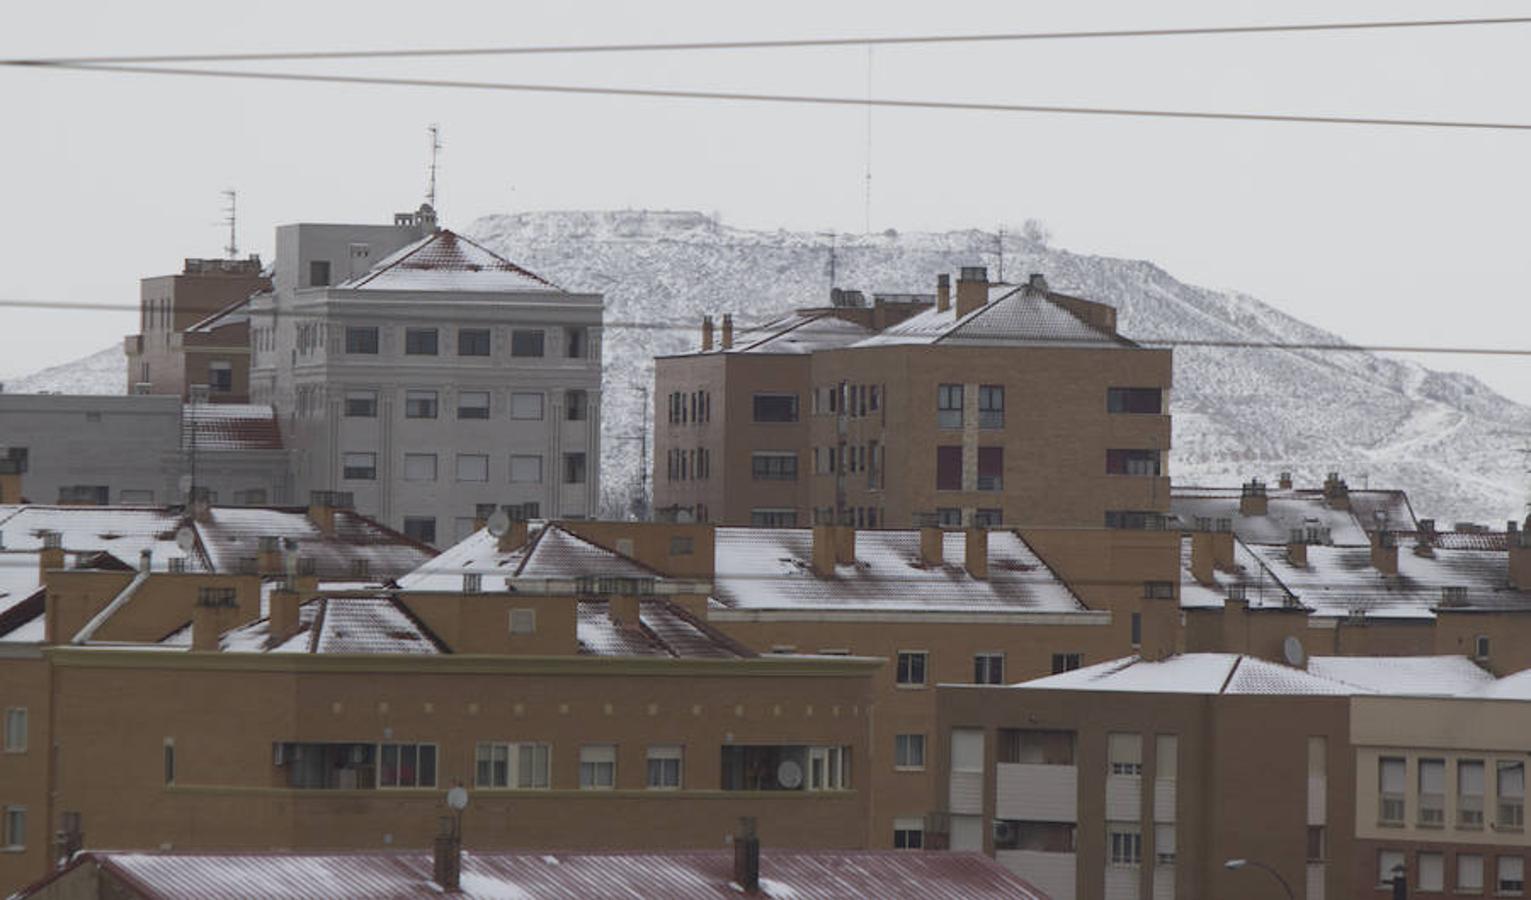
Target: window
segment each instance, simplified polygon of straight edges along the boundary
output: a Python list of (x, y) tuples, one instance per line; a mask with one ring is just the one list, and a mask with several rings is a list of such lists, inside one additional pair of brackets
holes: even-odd
[(1003, 447), (978, 447), (977, 452), (977, 488), (981, 491), (999, 491), (1003, 489), (1004, 452)]
[(937, 427), (947, 429), (961, 429), (963, 422), (963, 384), (940, 384), (938, 388), (937, 401)]
[(900, 817), (894, 819), (894, 828), (893, 843), (894, 849), (909, 849), (914, 850), (923, 849), (923, 818), (917, 817)]
[(1384, 887), (1391, 886), (1395, 876), (1404, 871), (1405, 861), (1405, 855), (1403, 851), (1393, 850), (1379, 850), (1377, 858), (1378, 862), (1378, 885)]
[(1130, 642), (1132, 647), (1137, 648), (1141, 646), (1142, 640), (1142, 620), (1141, 613), (1137, 612), (1133, 612), (1130, 616)]
[(1108, 860), (1111, 865), (1120, 866), (1140, 866), (1142, 859), (1142, 837), (1140, 825), (1136, 823), (1120, 822), (1108, 822), (1107, 826), (1108, 836)]
[(1456, 883), (1457, 890), (1466, 893), (1481, 893), (1484, 885), (1484, 860), (1482, 856), (1477, 854), (1459, 854), (1456, 857), (1457, 878)]
[(899, 651), (897, 657), (896, 683), (902, 685), (924, 685), (926, 681), (926, 670), (928, 658), (928, 653), (924, 651)]
[(510, 482), (515, 483), (542, 483), (542, 466), (543, 458), (539, 455), (515, 455), (510, 458)]
[(410, 355), (428, 355), (435, 356), (438, 352), (438, 331), (434, 328), (406, 328), (405, 333), (405, 354)]
[(406, 536), (418, 542), (426, 544), (434, 544), (436, 537), (436, 521), (434, 517), (406, 516), (403, 521), (403, 530)]
[(437, 477), (437, 458), (435, 454), (404, 454), (404, 480), (409, 481), (435, 481)]
[(511, 767), (512, 744), (480, 742), (476, 744), (475, 759), (475, 786), (483, 788), (508, 788), (512, 783), (510, 771)]
[(1051, 671), (1054, 675), (1080, 668), (1082, 661), (1082, 653), (1054, 653), (1052, 657)]
[(669, 551), (669, 555), (673, 556), (686, 555), (692, 555), (694, 552), (694, 539), (689, 536), (674, 536), (670, 538)]
[(1458, 798), (1457, 802), (1458, 814), (1458, 827), (1466, 829), (1482, 829), (1484, 822), (1485, 767), (1483, 760), (1465, 760), (1458, 760)]
[(544, 395), (540, 393), (525, 393), (520, 392), (511, 394), (511, 418), (515, 420), (542, 420), (544, 413)]
[(1155, 824), (1154, 829), (1155, 848), (1154, 846), (1156, 865), (1161, 866), (1173, 866), (1176, 861), (1177, 852), (1176, 837), (1176, 827), (1174, 823)]
[(945, 507), (938, 507), (935, 511), (936, 523), (938, 527), (947, 528), (962, 527), (962, 512), (961, 508)]
[(1160, 457), (1159, 451), (1138, 449), (1108, 449), (1106, 470), (1108, 474), (1140, 476), (1157, 476), (1161, 474)]
[(757, 451), (752, 454), (752, 476), (754, 480), (772, 480), (793, 481), (797, 480), (798, 470), (798, 459), (796, 453), (786, 452), (765, 452)]
[(437, 418), (438, 400), (437, 391), (415, 390), (407, 390), (405, 404), (405, 414), (407, 418), (424, 418), (433, 419)]
[(379, 350), (379, 330), (377, 326), (346, 326), (345, 331), (345, 350), (347, 354), (377, 354)]
[(796, 394), (754, 394), (753, 399), (753, 421), (760, 423), (785, 423), (798, 421), (798, 398)]
[(1326, 860), (1326, 840), (1325, 825), (1308, 825), (1307, 830), (1307, 843), (1306, 856), (1308, 862), (1322, 862)]
[(958, 445), (936, 446), (936, 489), (953, 491), (962, 490), (962, 447)]
[(682, 786), (683, 748), (679, 745), (650, 745), (647, 752), (647, 788), (653, 790), (676, 790)]
[(379, 788), (436, 787), (436, 758), (437, 749), (434, 744), (398, 743), (385, 743), (380, 745), (380, 763), (378, 771)]
[(1005, 658), (1003, 653), (980, 653), (974, 655), (974, 684), (1004, 684), (1004, 668)]
[(488, 481), (489, 456), (480, 454), (458, 454), (456, 462), (456, 480), (460, 482), (481, 482)]
[(490, 419), (490, 394), (486, 391), (462, 391), (458, 393), (457, 419)]
[(1005, 390), (1003, 386), (995, 385), (980, 385), (978, 389), (979, 429), (1002, 429), (1004, 425), (1005, 397)]
[(22, 807), (7, 806), (4, 810), (4, 823), (3, 846), (8, 849), (17, 850), (24, 849), (26, 845), (26, 810)]
[(564, 398), (566, 419), (570, 421), (585, 421), (588, 417), (588, 393), (583, 390), (569, 390), (565, 392)]
[(1442, 854), (1438, 852), (1419, 852), (1416, 857), (1417, 873), (1416, 890), (1438, 892), (1444, 889), (1444, 862)]
[(571, 327), (565, 329), (566, 347), (566, 358), (583, 358), (587, 356), (587, 338), (588, 334), (586, 329), (582, 327)]
[(779, 508), (753, 508), (751, 512), (751, 527), (797, 527), (797, 513), (795, 509)]
[(1115, 776), (1140, 777), (1142, 772), (1142, 746), (1141, 735), (1134, 733), (1109, 733), (1108, 738), (1108, 773)]
[(850, 748), (837, 746), (775, 745), (726, 745), (721, 748), (721, 786), (724, 791), (818, 791), (847, 789), (851, 786)]
[(1432, 827), (1443, 827), (1445, 823), (1445, 761), (1441, 759), (1420, 759), (1418, 763), (1418, 821), (1421, 826)]
[(1106, 528), (1111, 529), (1142, 530), (1163, 530), (1165, 526), (1165, 514), (1152, 511), (1118, 510), (1106, 510), (1104, 518)]
[(1379, 822), (1389, 824), (1403, 824), (1405, 815), (1405, 802), (1406, 762), (1403, 758), (1391, 757), (1384, 757), (1379, 760), (1378, 772), (1379, 784)]
[(512, 357), (544, 357), (545, 332), (541, 330), (512, 330)]
[(28, 710), (23, 707), (13, 707), (5, 710), (4, 735), (4, 751), (8, 753), (21, 753), (27, 751), (28, 741)]
[(1488, 660), (1490, 653), (1490, 640), (1488, 636), (1484, 635), (1476, 635), (1474, 641), (1474, 658), (1478, 660)]
[(458, 329), (458, 356), (491, 356), (491, 337), (489, 329)]
[(616, 749), (613, 744), (583, 745), (580, 750), (580, 766), (579, 785), (581, 789), (591, 790), (612, 789), (615, 785)]
[(1497, 860), (1497, 892), (1503, 895), (1520, 895), (1524, 889), (1524, 861), (1522, 857), (1514, 856), (1500, 856)]
[(1520, 831), (1524, 825), (1524, 799), (1525, 787), (1523, 762), (1499, 761), (1496, 766), (1497, 774), (1498, 812), (1496, 822), (1498, 829)]
[(330, 282), (330, 273), (331, 269), (329, 260), (311, 260), (309, 266), (309, 286), (313, 287), (328, 286)]
[(1003, 511), (999, 508), (977, 508), (974, 513), (973, 522), (974, 526), (980, 528), (997, 528), (1003, 525)]
[(376, 454), (372, 452), (345, 452), (343, 456), (343, 478), (347, 480), (376, 480)]
[(227, 393), (233, 391), (233, 371), (230, 363), (221, 361), (214, 361), (209, 364), (209, 387), (212, 392)]
[(564, 454), (564, 471), (563, 484), (583, 484), (586, 480), (586, 455), (582, 452)]
[(509, 632), (513, 635), (523, 635), (536, 633), (536, 610), (529, 608), (510, 609), (509, 620)]
[(360, 390), (358, 391), (347, 391), (345, 395), (344, 414), (347, 417), (374, 418), (377, 416), (377, 392), (370, 390)]
[(173, 738), (166, 738), (163, 743), (162, 758), (162, 777), (165, 784), (174, 784), (176, 775), (176, 759), (175, 746)]
[(896, 734), (895, 739), (895, 750), (894, 765), (896, 769), (923, 769), (925, 765), (925, 734)]
[(1107, 405), (1109, 413), (1158, 414), (1162, 413), (1162, 390), (1158, 388), (1108, 388)]
[(808, 790), (813, 791), (848, 789), (851, 785), (850, 778), (850, 748), (846, 747), (834, 746), (830, 747), (808, 747)]

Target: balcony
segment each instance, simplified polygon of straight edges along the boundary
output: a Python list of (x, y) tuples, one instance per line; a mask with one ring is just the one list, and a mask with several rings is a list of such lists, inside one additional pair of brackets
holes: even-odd
[(1077, 822), (1077, 791), (1078, 779), (1076, 766), (1026, 763), (998, 763), (996, 777), (996, 817), (1001, 819), (1038, 820), (1058, 822)]

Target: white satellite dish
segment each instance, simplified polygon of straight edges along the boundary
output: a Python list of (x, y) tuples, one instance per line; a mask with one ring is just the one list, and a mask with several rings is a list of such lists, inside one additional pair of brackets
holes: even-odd
[(177, 545), (183, 553), (190, 554), (194, 548), (196, 543), (196, 536), (194, 532), (190, 527), (183, 526), (176, 531), (175, 540)]
[(495, 537), (499, 537), (505, 534), (509, 529), (511, 523), (508, 513), (503, 509), (497, 509), (488, 519), (486, 525), (488, 532)]
[(191, 474), (185, 474), (180, 477), (178, 482), (180, 493), (185, 494), (189, 493), (194, 483)]
[(1301, 641), (1293, 635), (1288, 635), (1283, 642), (1283, 654), (1288, 664), (1299, 669), (1305, 665), (1306, 655)]
[(455, 786), (447, 792), (446, 799), (447, 805), (455, 811), (461, 812), (468, 806), (469, 800), (468, 792), (461, 786)]
[(777, 772), (777, 781), (785, 789), (797, 789), (803, 782), (803, 771), (801, 765), (793, 760), (786, 760), (780, 763)]

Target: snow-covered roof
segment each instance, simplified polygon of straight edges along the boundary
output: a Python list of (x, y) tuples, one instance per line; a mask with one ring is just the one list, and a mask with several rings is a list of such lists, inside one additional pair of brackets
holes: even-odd
[(920, 565), (920, 532), (913, 530), (863, 530), (856, 532), (856, 563), (836, 566), (833, 578), (819, 578), (811, 569), (813, 532), (805, 528), (720, 527), (716, 530), (714, 596), (717, 607), (728, 610), (751, 611), (1005, 612), (1073, 613), (1086, 611), (1081, 602), (1014, 531), (988, 531), (988, 578), (974, 578), (964, 569), (965, 532), (943, 532), (943, 565), (927, 567)]
[(182, 448), (189, 450), (194, 448), (198, 451), (280, 450), (283, 446), (280, 429), (274, 409), (268, 405), (239, 404), (189, 403), (182, 406)]
[[(394, 598), (383, 592), (373, 596), (319, 596), (299, 606), (299, 629), (279, 645), (272, 646), (269, 617), (226, 631), (220, 638), (220, 649), (226, 652), (369, 655), (386, 654), (436, 655), (446, 652), (438, 640)], [(191, 646), (191, 628), (189, 623), (160, 642), (162, 646)]]
[(727, 659), (750, 658), (755, 654), (689, 614), (679, 606), (662, 599), (640, 600), (639, 627), (624, 627), (612, 621), (607, 601), (578, 600), (577, 621), (577, 637), (580, 654), (598, 656)]
[(1475, 697), (1491, 699), (1531, 700), (1531, 669), (1526, 669), (1484, 685), (1475, 693)]
[(835, 316), (830, 310), (794, 312), (767, 323), (736, 333), (732, 349), (725, 350), (716, 344), (712, 353), (741, 353), (797, 355), (848, 346), (873, 334), (872, 330), (854, 322)]
[(1228, 597), (1241, 588), (1250, 609), (1269, 608), (1285, 608), (1297, 605), (1300, 601), (1266, 567), (1260, 557), (1234, 535), (1234, 568), (1230, 570), (1215, 568), (1212, 573), (1213, 585), (1203, 585), (1192, 576), (1193, 537), (1186, 535), (1181, 540), (1181, 572), (1180, 599), (1182, 608), (1221, 608)]
[(228, 325), (245, 323), (249, 321), (249, 312), (248, 307), (249, 297), (243, 297), (228, 304), (189, 326), (184, 331), (192, 333), (209, 333), (221, 327)]
[(1240, 513), (1241, 487), (1177, 486), (1172, 489), (1171, 508), (1183, 527), (1194, 528), (1197, 518), (1230, 520), (1232, 531), (1243, 541), (1256, 544), (1286, 544), (1293, 529), (1315, 526), (1327, 530), (1331, 544), (1365, 546), (1369, 541), (1368, 532), (1385, 523), (1388, 530), (1413, 531), (1417, 525), (1405, 493), (1397, 490), (1350, 490), (1350, 509), (1334, 509), (1328, 505), (1321, 490), (1283, 490), (1267, 487), (1267, 511), (1265, 515), (1245, 516)]
[(1311, 546), (1306, 549), (1307, 565), (1299, 567), (1290, 564), (1285, 546), (1257, 545), (1250, 548), (1302, 604), (1322, 616), (1344, 616), (1356, 611), (1369, 616), (1400, 618), (1430, 618), (1445, 601), (1444, 588), (1459, 588), (1465, 593), (1451, 602), (1469, 609), (1531, 610), (1531, 592), (1508, 587), (1508, 560), (1506, 552), (1434, 549), (1430, 556), (1419, 555), (1407, 544), (1397, 547), (1398, 574), (1386, 576), (1372, 566), (1371, 548)]
[(1333, 657), (1310, 657), (1306, 670), (1312, 674), (1347, 683), (1370, 692), (1392, 695), (1453, 696), (1467, 695), (1482, 691), (1495, 683), (1494, 676), (1462, 655), (1441, 655), (1435, 656)]
[(1160, 661), (1147, 661), (1135, 656), (1118, 659), (1018, 684), (1013, 687), (1023, 689), (1195, 694), (1349, 695), (1368, 691), (1343, 682), (1250, 656), (1222, 653), (1190, 653), (1172, 656)]
[(946, 310), (928, 309), (859, 342), (854, 346), (865, 347), (910, 344), (937, 344), (981, 346), (1049, 346), (1101, 348), (1136, 347), (1133, 342), (1087, 323), (1053, 298), (1065, 296), (1016, 284), (990, 284), (986, 304), (961, 317), (957, 317), (955, 300)]
[(487, 591), (505, 590), (505, 583), (494, 583), (500, 578), (530, 580), (594, 577), (655, 578), (657, 573), (626, 556), (591, 542), (554, 523), (529, 524), (527, 542), (504, 552), (499, 549), (497, 538), (482, 528), (397, 580), (401, 590), (459, 592), (463, 589), (463, 574), (474, 573), (483, 576), (481, 587)]
[[(429, 851), (296, 853), (179, 852), (167, 853), (94, 851), (81, 856), (75, 866), (98, 866), (106, 878), (126, 882), (151, 900), (243, 900), (254, 895), (273, 900), (401, 900), (440, 894), (442, 889), (433, 882), (433, 857)], [(732, 850), (680, 850), (676, 851), (542, 852), (462, 852), (459, 897), (468, 900), (580, 900), (591, 897), (661, 897), (677, 900), (739, 897), (741, 889), (733, 880)], [(994, 861), (978, 853), (845, 850), (781, 850), (768, 848), (761, 850), (759, 897), (780, 899), (853, 900), (874, 896), (883, 900), (948, 900), (994, 898), (1041, 900), (1047, 896)], [(69, 876), (67, 870), (50, 877), (49, 883)]]
[(385, 258), (367, 272), (338, 285), (340, 289), (376, 291), (511, 292), (562, 292), (561, 288), (463, 236), (443, 229), (406, 246)]

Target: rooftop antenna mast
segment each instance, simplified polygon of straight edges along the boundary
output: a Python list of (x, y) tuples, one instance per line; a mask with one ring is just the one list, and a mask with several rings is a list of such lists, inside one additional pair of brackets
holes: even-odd
[(237, 192), (231, 188), (221, 192), (228, 204), (224, 207), (225, 218), (224, 223), (228, 228), (228, 244), (223, 248), (230, 260), (236, 259), (238, 255), (237, 234)]
[(1005, 229), (1002, 223), (998, 226), (997, 235), (997, 281), (1004, 284), (1004, 250)]
[(437, 199), (437, 177), (439, 152), (442, 148), (439, 125), (434, 123), (427, 128), (431, 139), (429, 173), (429, 185), (426, 200), (433, 210), (436, 209)]
[(866, 124), (864, 217), (864, 233), (871, 234), (870, 220), (872, 197), (872, 117), (873, 113), (872, 98), (873, 74), (873, 45), (867, 44), (867, 91)]

